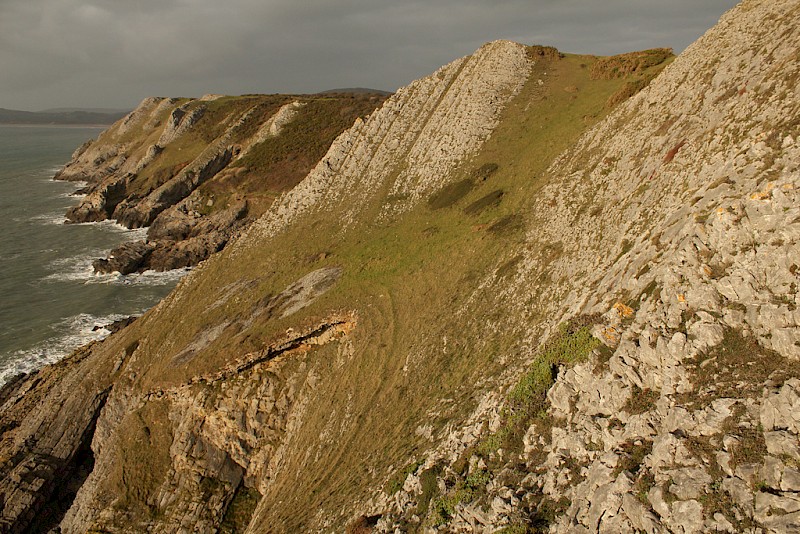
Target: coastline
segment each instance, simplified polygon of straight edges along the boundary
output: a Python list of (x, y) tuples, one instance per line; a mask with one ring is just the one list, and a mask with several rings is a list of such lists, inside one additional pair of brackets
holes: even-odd
[(0, 333), (0, 383), (20, 372), (28, 372), (59, 360), (79, 347), (103, 337), (107, 332), (96, 328), (124, 317), (141, 314), (163, 298), (177, 282), (182, 273), (147, 273), (132, 278), (112, 274), (95, 277), (91, 264), (127, 239), (141, 235), (111, 221), (84, 224), (64, 225), (64, 211), (75, 202), (75, 183), (53, 180), (53, 174), (63, 166), (78, 145), (89, 137), (94, 137), (107, 126), (2, 124), (0, 131), (0, 207), (6, 217), (6, 228), (0, 240), (0, 267), (5, 275), (0, 279), (0, 288), (4, 295), (4, 306), (0, 308), (0, 321), (5, 327)]

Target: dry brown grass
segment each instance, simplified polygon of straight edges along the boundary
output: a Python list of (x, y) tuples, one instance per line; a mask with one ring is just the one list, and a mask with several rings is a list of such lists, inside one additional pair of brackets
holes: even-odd
[(646, 69), (663, 63), (674, 56), (672, 49), (668, 48), (658, 48), (634, 52), (607, 57), (599, 59), (591, 68), (590, 73), (592, 79), (596, 80), (622, 78), (634, 74), (640, 73)]

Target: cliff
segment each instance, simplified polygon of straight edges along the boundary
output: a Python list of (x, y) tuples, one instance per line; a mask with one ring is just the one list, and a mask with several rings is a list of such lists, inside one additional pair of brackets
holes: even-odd
[(386, 95), (367, 93), (337, 93), (314, 96), (270, 95), (248, 95), (240, 97), (209, 95), (199, 99), (173, 98), (149, 98), (98, 137), (79, 148), (64, 168), (56, 175), (56, 179), (88, 182), (83, 200), (65, 214), (69, 222), (89, 222), (110, 219), (130, 228), (149, 227), (146, 240), (122, 245), (94, 264), (96, 270), (103, 272), (119, 271), (123, 274), (149, 269), (166, 270), (194, 265), (223, 248), (231, 238), (263, 213), (278, 194), (299, 182), (327, 150), (333, 140), (357, 118), (368, 114), (383, 102)]
[(62, 532), (302, 532), (497, 532), (785, 532), (800, 529), (798, 272), (800, 117), (800, 1), (746, 0), (673, 62), (663, 49), (603, 58), (559, 54), (556, 50), (496, 41), (401, 90), (337, 138), (313, 169), (224, 250), (197, 266), (162, 303), (119, 332), (48, 368), (10, 383), (0, 392), (2, 525), (11, 532), (60, 526)]

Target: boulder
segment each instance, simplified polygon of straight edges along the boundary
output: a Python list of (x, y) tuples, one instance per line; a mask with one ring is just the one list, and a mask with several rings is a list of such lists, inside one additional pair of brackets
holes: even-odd
[(124, 275), (130, 274), (144, 269), (142, 268), (155, 248), (156, 247), (152, 244), (142, 240), (141, 241), (129, 242), (125, 243), (114, 249), (107, 259), (98, 259), (93, 262), (94, 272), (101, 273), (107, 273), (118, 272)]

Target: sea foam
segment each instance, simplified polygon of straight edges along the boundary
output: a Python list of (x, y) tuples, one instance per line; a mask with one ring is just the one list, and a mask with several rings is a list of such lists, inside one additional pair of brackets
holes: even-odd
[(69, 354), (76, 349), (93, 341), (99, 341), (111, 333), (105, 326), (115, 321), (125, 318), (125, 315), (115, 314), (99, 317), (88, 314), (80, 314), (68, 318), (51, 326), (54, 332), (54, 337), (40, 343), (29, 349), (15, 351), (10, 353), (0, 361), (0, 386), (16, 375), (33, 371), (45, 365), (56, 362)]

